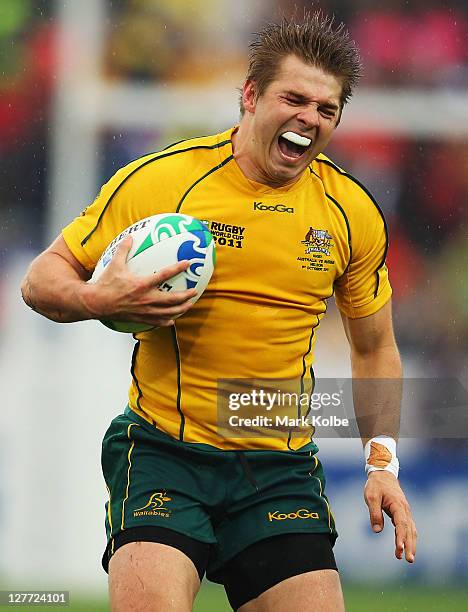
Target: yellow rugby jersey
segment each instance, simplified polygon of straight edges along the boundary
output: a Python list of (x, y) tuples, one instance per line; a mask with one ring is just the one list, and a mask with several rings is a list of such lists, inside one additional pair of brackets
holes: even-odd
[[(217, 135), (185, 141), (138, 159), (118, 171), (102, 188), (94, 203), (63, 230), (63, 237), (75, 257), (91, 272), (106, 246), (128, 226), (145, 217), (166, 212), (183, 212), (207, 223), (215, 239), (217, 255), (214, 274), (202, 298), (172, 327), (135, 334), (129, 405), (138, 414), (172, 437), (189, 442), (206, 443), (222, 449), (288, 449), (288, 438), (223, 438), (217, 430), (217, 380), (222, 379), (294, 379), (310, 390), (313, 377), (312, 364), (317, 329), (333, 293), (339, 309), (352, 319), (373, 314), (389, 300), (391, 292), (386, 266), (387, 234), (383, 215), (369, 193), (357, 181), (321, 154), (294, 185), (275, 189), (246, 179), (233, 157), (231, 130)], [(294, 449), (304, 445), (310, 438), (294, 438)]]

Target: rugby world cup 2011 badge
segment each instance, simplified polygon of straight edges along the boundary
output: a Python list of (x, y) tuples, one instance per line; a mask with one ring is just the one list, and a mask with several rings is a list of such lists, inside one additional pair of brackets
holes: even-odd
[(321, 253), (327, 256), (330, 256), (330, 248), (334, 246), (332, 242), (332, 237), (327, 230), (317, 229), (310, 227), (305, 236), (305, 239), (301, 243), (305, 245), (305, 254), (316, 253)]

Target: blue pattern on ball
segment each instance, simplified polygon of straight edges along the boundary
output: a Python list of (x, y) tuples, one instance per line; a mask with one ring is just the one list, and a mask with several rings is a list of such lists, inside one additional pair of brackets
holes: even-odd
[(186, 273), (186, 284), (188, 289), (195, 287), (200, 277), (198, 272), (198, 268), (203, 268), (205, 262), (208, 243), (207, 238), (207, 231), (202, 231), (194, 230), (190, 232), (190, 239), (187, 240), (180, 245), (177, 254), (177, 261), (190, 260), (191, 263)]

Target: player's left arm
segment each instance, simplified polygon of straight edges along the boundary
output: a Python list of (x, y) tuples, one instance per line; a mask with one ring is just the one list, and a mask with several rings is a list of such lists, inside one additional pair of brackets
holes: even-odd
[[(393, 331), (390, 299), (382, 308), (372, 315), (360, 318), (349, 318), (342, 313), (343, 324), (351, 349), (351, 360), (353, 380), (353, 390), (356, 418), (364, 446), (371, 438), (381, 435), (397, 440), (399, 431), (402, 371), (401, 362)], [(390, 471), (378, 470), (369, 473), (364, 492), (364, 497), (369, 510), (371, 524), (375, 533), (381, 532), (384, 526), (383, 511), (390, 517), (395, 528), (395, 554), (398, 559), (402, 559), (404, 553), (406, 560), (412, 564), (415, 558), (417, 533), (409, 504), (397, 478)]]

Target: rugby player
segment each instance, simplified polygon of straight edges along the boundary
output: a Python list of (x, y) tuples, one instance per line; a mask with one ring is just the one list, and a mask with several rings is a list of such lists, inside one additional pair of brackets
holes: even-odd
[[(267, 26), (251, 43), (249, 69), (241, 94), (240, 124), (220, 134), (188, 140), (133, 161), (114, 175), (95, 199), (31, 265), (21, 288), (28, 306), (54, 321), (69, 322), (101, 318), (151, 323), (156, 329), (137, 334), (131, 365), (132, 381), (126, 411), (113, 420), (103, 442), (102, 466), (109, 493), (107, 508), (107, 546), (102, 563), (109, 574), (111, 610), (190, 611), (203, 575), (224, 585), (232, 607), (243, 612), (298, 610), (343, 611), (343, 595), (332, 549), (337, 535), (314, 442), (309, 437), (221, 437), (216, 426), (216, 388), (219, 379), (288, 379), (311, 385), (313, 352), (317, 328), (326, 310), (326, 300), (334, 294), (350, 344), (353, 378), (401, 379), (401, 364), (392, 329), (391, 292), (386, 265), (387, 237), (383, 215), (365, 187), (322, 154), (338, 124), (360, 72), (360, 57), (344, 26), (316, 12), (297, 23), (288, 20)], [(182, 261), (150, 277), (136, 278), (124, 266), (132, 240), (128, 236), (96, 285), (86, 283), (106, 245), (126, 227), (144, 217), (164, 212), (183, 212), (207, 222), (218, 240), (215, 275), (202, 298), (191, 307), (192, 290), (165, 294), (157, 287), (189, 265)], [(395, 526), (395, 557), (414, 562), (416, 531), (409, 506), (398, 482), (396, 447), (400, 396), (397, 383), (356, 404), (356, 417), (362, 420), (377, 401), (384, 407), (371, 432), (363, 433), (368, 478), (364, 493), (374, 532), (383, 530), (385, 511)]]

